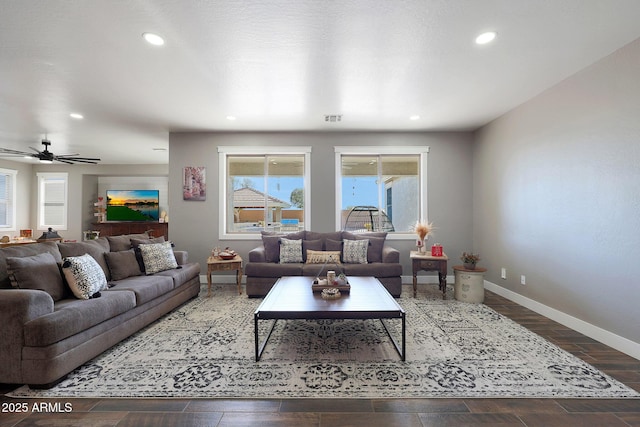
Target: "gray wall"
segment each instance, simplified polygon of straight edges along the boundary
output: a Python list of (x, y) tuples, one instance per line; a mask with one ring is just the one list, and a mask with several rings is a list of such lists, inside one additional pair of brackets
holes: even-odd
[[(640, 311), (637, 307), (640, 296), (638, 277), (640, 252), (640, 39), (566, 80), (478, 131), (474, 147), (474, 194), (473, 217), (474, 247), (483, 257), (483, 263), (489, 270), (486, 278), (499, 286), (639, 344), (640, 342)], [(507, 280), (500, 279), (500, 267), (507, 268)], [(520, 285), (520, 274), (526, 275), (526, 285)]]
[[(170, 234), (177, 246), (189, 248), (190, 259), (203, 263), (206, 271), (206, 259), (214, 246), (231, 247), (247, 260), (249, 250), (257, 246), (259, 240), (219, 240), (219, 191), (217, 146), (311, 146), (311, 186), (312, 208), (311, 223), (308, 229), (322, 232), (335, 230), (335, 159), (334, 146), (391, 146), (396, 145), (419, 146), (431, 146), (428, 158), (428, 217), (436, 227), (435, 235), (431, 238), (430, 243), (437, 241), (443, 244), (445, 250), (453, 259), (451, 265), (458, 262), (458, 256), (462, 251), (471, 249), (472, 239), (472, 135), (468, 133), (369, 133), (363, 132), (337, 133), (170, 133), (169, 204), (171, 208)], [(206, 166), (207, 198), (204, 202), (182, 200), (182, 169), (186, 166)], [(389, 243), (400, 251), (405, 275), (412, 275), (408, 253), (415, 248), (415, 239), (411, 237), (404, 240), (394, 240)]]

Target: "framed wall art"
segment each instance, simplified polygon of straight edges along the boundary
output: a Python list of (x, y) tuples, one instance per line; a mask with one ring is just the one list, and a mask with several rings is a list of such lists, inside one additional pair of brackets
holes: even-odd
[(200, 166), (183, 167), (183, 200), (202, 201), (206, 200), (206, 172), (205, 167)]

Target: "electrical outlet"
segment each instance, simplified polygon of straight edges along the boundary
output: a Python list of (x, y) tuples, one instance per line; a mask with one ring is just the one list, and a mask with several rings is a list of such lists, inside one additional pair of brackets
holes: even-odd
[(525, 275), (521, 275), (521, 281), (520, 279), (521, 285), (526, 285), (526, 279)]
[(506, 279), (506, 268), (502, 268), (501, 271), (501, 277), (502, 279)]

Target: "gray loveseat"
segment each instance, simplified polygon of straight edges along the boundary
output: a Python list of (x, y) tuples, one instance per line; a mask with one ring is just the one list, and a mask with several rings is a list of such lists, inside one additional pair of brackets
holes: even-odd
[[(377, 278), (394, 297), (399, 297), (402, 289), (402, 266), (399, 262), (399, 251), (387, 245), (385, 232), (352, 233), (343, 231), (323, 233), (307, 231), (300, 231), (295, 233), (283, 234), (262, 232), (262, 244), (249, 252), (249, 259), (245, 266), (244, 273), (246, 277), (246, 292), (249, 297), (258, 297), (266, 295), (278, 278), (285, 276), (316, 276), (322, 268), (322, 257), (313, 263), (308, 254), (317, 255), (322, 252), (339, 252), (340, 264), (328, 263), (322, 271), (335, 270), (338, 275), (341, 271), (347, 276), (372, 276)], [(345, 245), (352, 248), (352, 241), (365, 241), (366, 247), (366, 259), (361, 259), (345, 256)], [(295, 252), (300, 245), (302, 259), (284, 259), (282, 251), (283, 239), (285, 239), (287, 255), (290, 242), (295, 242)]]
[[(158, 239), (151, 239), (146, 235), (129, 235), (103, 238), (91, 241), (72, 243), (47, 242), (0, 248), (0, 324), (2, 346), (0, 346), (0, 383), (28, 384), (33, 387), (46, 388), (58, 382), (73, 370), (190, 299), (198, 295), (200, 288), (199, 278), (200, 268), (199, 263), (187, 263), (187, 252), (172, 250), (169, 243), (158, 245)], [(97, 274), (105, 273), (101, 280), (107, 279), (108, 288), (92, 294), (91, 299), (79, 299), (69, 287), (66, 270), (63, 274), (62, 263), (65, 258), (75, 260), (84, 258)], [(171, 268), (149, 275), (142, 271), (148, 259), (155, 264), (159, 257), (140, 259), (131, 246), (146, 243), (145, 249), (160, 247), (173, 264)], [(90, 255), (98, 264), (87, 258), (86, 254)], [(155, 265), (151, 270), (163, 269)], [(82, 274), (79, 269), (73, 273)]]

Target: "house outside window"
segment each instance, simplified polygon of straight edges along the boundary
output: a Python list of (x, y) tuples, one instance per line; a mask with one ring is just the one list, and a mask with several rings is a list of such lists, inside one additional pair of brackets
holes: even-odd
[(68, 188), (68, 173), (37, 173), (38, 183), (38, 229), (45, 230), (50, 227), (56, 230), (67, 230), (67, 224)]
[(0, 169), (0, 230), (7, 231), (14, 231), (17, 229), (16, 224), (16, 181), (17, 171), (8, 169)]
[(219, 147), (220, 177), (220, 191), (222, 198), (220, 217), (221, 238), (254, 238), (262, 231), (286, 232), (303, 230), (309, 222), (309, 158), (311, 149), (307, 147), (269, 147), (267, 154), (264, 147)]
[(426, 176), (428, 147), (335, 147), (336, 163), (336, 204), (338, 208), (336, 214), (337, 229), (355, 232), (376, 231), (384, 231), (395, 234), (412, 233), (412, 228), (416, 221), (427, 218)]

